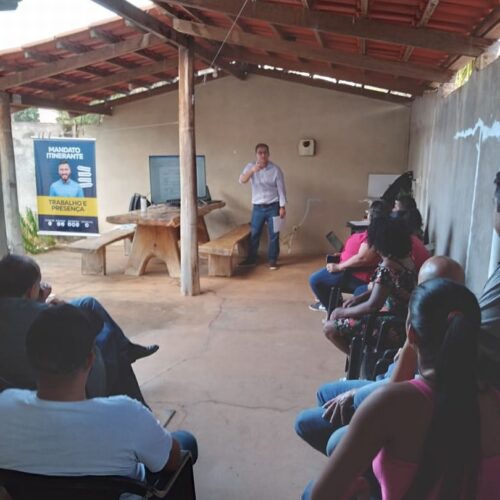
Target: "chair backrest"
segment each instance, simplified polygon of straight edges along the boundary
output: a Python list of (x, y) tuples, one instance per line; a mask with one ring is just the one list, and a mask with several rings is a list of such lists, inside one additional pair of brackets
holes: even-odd
[(144, 497), (148, 492), (148, 487), (145, 483), (125, 477), (115, 476), (50, 476), (0, 469), (0, 483), (5, 489), (13, 500), (118, 500), (122, 493), (132, 493)]

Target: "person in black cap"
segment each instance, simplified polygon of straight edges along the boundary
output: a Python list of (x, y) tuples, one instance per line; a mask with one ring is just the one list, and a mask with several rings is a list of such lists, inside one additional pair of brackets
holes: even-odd
[(87, 399), (85, 392), (86, 381), (94, 359), (95, 339), (102, 326), (99, 319), (85, 311), (68, 304), (61, 304), (42, 310), (34, 320), (26, 336), (26, 348), (27, 356), (36, 374), (37, 390), (8, 389), (0, 393), (0, 412), (2, 419), (0, 430), (0, 468), (49, 475), (122, 475), (145, 481), (147, 472), (155, 473), (174, 470), (179, 466), (181, 448), (190, 451), (195, 462), (197, 457), (197, 445), (194, 436), (186, 431), (167, 432), (146, 407), (127, 396), (116, 396)]
[[(0, 377), (6, 380), (6, 385), (18, 387), (35, 388), (34, 375), (25, 356), (25, 338), (27, 331), (38, 312), (63, 301), (46, 302), (51, 291), (50, 285), (42, 282), (40, 268), (34, 260), (25, 256), (9, 255), (0, 260)], [(101, 371), (105, 376), (104, 384), (97, 372), (98, 362), (91, 375), (88, 388), (90, 396), (102, 395), (125, 394), (145, 402), (130, 364), (139, 359), (152, 354), (158, 350), (158, 345), (142, 346), (131, 342), (103, 307), (95, 298), (87, 296), (74, 299), (71, 303), (79, 308), (99, 318), (102, 326), (96, 338), (98, 359), (102, 359), (105, 367)]]

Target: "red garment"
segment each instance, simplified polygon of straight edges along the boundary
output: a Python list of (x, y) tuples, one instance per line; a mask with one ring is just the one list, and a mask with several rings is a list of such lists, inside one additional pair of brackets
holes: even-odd
[(413, 235), (411, 236), (412, 244), (412, 249), (411, 256), (416, 268), (415, 270), (417, 274), (418, 273), (422, 265), (427, 259), (431, 257), (430, 253), (428, 251), (425, 247), (422, 241), (417, 236)]
[[(340, 262), (343, 262), (358, 254), (361, 244), (366, 242), (368, 237), (367, 231), (355, 233), (349, 237), (345, 243), (344, 248), (340, 256)], [(377, 261), (372, 266), (364, 267), (360, 270), (352, 273), (353, 276), (366, 283), (370, 281), (371, 277), (377, 266), (379, 261)]]

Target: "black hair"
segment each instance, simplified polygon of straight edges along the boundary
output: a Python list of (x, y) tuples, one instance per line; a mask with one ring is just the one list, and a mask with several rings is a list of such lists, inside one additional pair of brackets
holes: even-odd
[(78, 369), (84, 366), (86, 360), (94, 345), (95, 339), (103, 325), (102, 319), (92, 311), (87, 311), (68, 304), (59, 304), (41, 310), (32, 323), (26, 335), (26, 353), (31, 366), (40, 374), (64, 375), (73, 373)]
[(256, 153), (259, 148), (266, 148), (269, 155), (270, 150), (268, 145), (264, 143), (258, 143), (255, 147), (255, 151)]
[(41, 278), (41, 273), (38, 264), (32, 259), (26, 256), (16, 255), (11, 254), (6, 256), (0, 260), (0, 297), (23, 297), (26, 292), (34, 285), (37, 280)]
[(379, 199), (371, 202), (369, 209), (370, 215), (372, 219), (379, 216), (388, 216), (391, 211), (391, 207), (385, 200)]
[(398, 218), (404, 221), (408, 228), (411, 234), (415, 234), (420, 237), (422, 233), (422, 228), (423, 222), (421, 214), (417, 208), (413, 209), (399, 210), (392, 213), (393, 217)]
[(423, 452), (415, 478), (404, 500), (426, 499), (436, 485), (440, 485), (439, 498), (445, 499), (460, 498), (475, 499), (480, 461), (480, 419), (477, 378), (477, 353), (481, 319), (480, 309), (476, 297), (464, 286), (443, 278), (437, 278), (424, 282), (415, 289), (410, 300), (410, 323), (416, 333), (421, 365), (435, 369), (434, 408), (430, 426), (425, 438)]
[(416, 201), (415, 200), (411, 194), (403, 193), (399, 193), (396, 198), (396, 201), (398, 201), (400, 205), (400, 209), (403, 210), (417, 209)]
[(412, 244), (409, 231), (406, 225), (403, 221), (387, 216), (380, 216), (374, 218), (371, 222), (368, 228), (368, 242), (369, 246), (373, 246), (376, 251), (381, 255), (385, 257), (391, 257), (399, 259), (407, 257), (410, 253), (412, 248)]

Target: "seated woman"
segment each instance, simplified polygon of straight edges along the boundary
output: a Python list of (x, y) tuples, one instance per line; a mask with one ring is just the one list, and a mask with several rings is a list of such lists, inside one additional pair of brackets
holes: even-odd
[[(410, 295), (416, 284), (416, 268), (411, 256), (411, 238), (406, 226), (402, 221), (388, 217), (379, 217), (371, 224), (368, 231), (368, 244), (372, 247), (382, 256), (382, 260), (372, 277), (370, 284), (371, 288), (363, 294), (348, 301), (345, 307), (341, 307), (334, 310), (324, 326), (324, 332), (326, 336), (334, 345), (347, 354), (352, 337), (356, 334), (361, 332), (367, 320), (367, 315), (379, 311), (387, 312), (389, 315), (405, 319)], [(389, 343), (392, 335), (389, 335)]]
[(374, 472), (381, 486), (383, 500), (466, 499), (486, 500), (498, 497), (500, 486), (500, 435), (498, 431), (500, 420), (500, 392), (478, 380), (476, 359), (481, 320), (480, 308), (474, 295), (465, 287), (445, 279), (437, 278), (418, 285), (411, 298), (407, 326), (408, 341), (418, 355), (420, 377), (407, 382), (392, 383), (370, 396), (356, 413), (345, 436), (330, 458), (328, 464), (313, 487), (311, 496), (313, 500), (349, 498), (360, 483), (359, 476), (373, 463)]
[[(344, 245), (344, 249), (339, 257), (341, 261), (337, 264), (329, 263), (322, 269), (312, 274), (309, 279), (310, 287), (319, 301), (309, 306), (313, 310), (327, 310), (331, 287), (343, 285), (343, 291), (352, 292), (361, 285), (368, 283), (371, 275), (375, 269), (380, 259), (379, 255), (367, 244), (368, 232), (364, 231), (350, 236)], [(386, 216), (391, 212), (388, 204), (381, 200), (374, 200), (370, 206), (367, 217), (370, 222), (379, 216)], [(354, 271), (347, 278), (343, 280), (346, 269)]]

